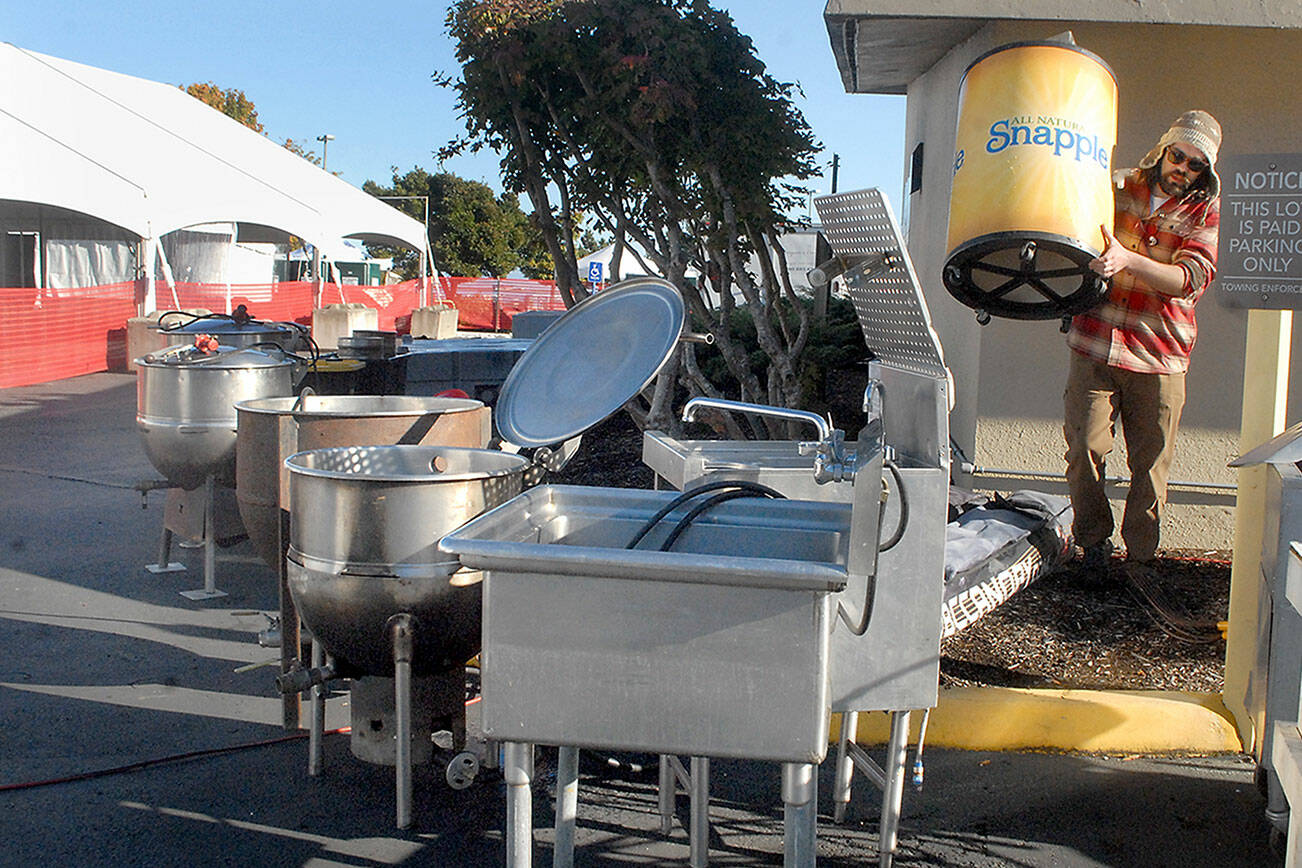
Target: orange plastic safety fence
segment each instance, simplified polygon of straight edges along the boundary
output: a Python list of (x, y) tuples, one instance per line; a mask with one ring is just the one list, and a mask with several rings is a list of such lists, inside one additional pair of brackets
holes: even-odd
[(314, 284), (310, 282), (279, 282), (274, 284), (248, 284), (227, 286), (219, 284), (177, 283), (174, 295), (170, 287), (159, 285), (156, 290), (159, 309), (177, 308), (184, 309), (201, 308), (220, 313), (232, 312), (242, 303), (254, 318), (266, 321), (293, 321), (310, 325), (314, 294)]
[(509, 329), (513, 314), (531, 310), (564, 310), (565, 307), (554, 281), (520, 279), (470, 278), (445, 278), (440, 281), (446, 298), (457, 307), (459, 327), (466, 329), (499, 331)]
[(0, 288), (0, 388), (35, 384), (120, 367), (125, 357), (125, 321), (136, 313), (134, 282), (76, 289)]
[[(458, 327), (464, 330), (507, 331), (515, 313), (532, 310), (564, 310), (564, 304), (554, 282), (541, 280), (452, 277), (438, 277), (429, 280), (427, 303), (449, 302), (458, 309)], [(421, 281), (410, 280), (383, 286), (367, 286), (326, 284), (322, 293), (322, 304), (359, 302), (378, 310), (378, 327), (383, 330), (395, 330), (404, 334), (410, 331), (410, 312), (419, 305)]]
[[(34, 384), (100, 371), (122, 369), (125, 364), (126, 320), (136, 315), (137, 284), (131, 282), (75, 289), (0, 288), (0, 388)], [(564, 310), (564, 305), (554, 282), (540, 280), (442, 277), (429, 280), (427, 303), (451, 302), (458, 310), (459, 329), (506, 331), (514, 314), (531, 310)], [(174, 288), (160, 283), (156, 288), (157, 310), (202, 308), (215, 312), (229, 312), (242, 303), (256, 319), (311, 324), (316, 285), (309, 280), (268, 284), (240, 285), (177, 283)], [(410, 331), (411, 311), (421, 303), (421, 280), (378, 286), (324, 284), (320, 304), (362, 303), (377, 310), (379, 330)]]

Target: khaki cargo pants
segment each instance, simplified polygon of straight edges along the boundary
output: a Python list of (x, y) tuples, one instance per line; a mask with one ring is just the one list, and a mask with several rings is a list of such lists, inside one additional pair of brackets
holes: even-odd
[(1064, 397), (1067, 476), (1074, 513), (1073, 533), (1079, 546), (1088, 547), (1108, 540), (1114, 529), (1114, 518), (1104, 488), (1106, 458), (1114, 444), (1116, 420), (1121, 420), (1127, 452), (1131, 482), (1125, 503), (1121, 532), (1130, 561), (1151, 561), (1157, 550), (1161, 515), (1180, 417), (1185, 399), (1185, 374), (1140, 374), (1112, 367), (1071, 351), (1068, 379)]

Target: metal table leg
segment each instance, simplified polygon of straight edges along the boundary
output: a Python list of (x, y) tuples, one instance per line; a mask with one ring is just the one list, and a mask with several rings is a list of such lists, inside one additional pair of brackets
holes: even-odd
[(506, 868), (530, 868), (532, 853), (532, 823), (531, 780), (533, 772), (533, 745), (513, 742), (503, 742), (503, 772), (507, 790), (506, 833)]
[(834, 808), (833, 820), (837, 823), (844, 822), (848, 804), (850, 800), (854, 767), (851, 748), (854, 744), (857, 731), (859, 713), (855, 711), (848, 711), (840, 713), (840, 733), (836, 758), (833, 800)]
[(692, 757), (690, 763), (690, 816), (689, 843), (691, 868), (705, 868), (708, 864), (708, 840), (709, 830), (708, 819), (709, 797), (709, 759), (705, 757)]
[(204, 539), (204, 588), (180, 592), (181, 595), (195, 601), (211, 599), (226, 596), (226, 592), (217, 589), (215, 585), (215, 476), (209, 475), (205, 482), (205, 498), (203, 527)]
[(578, 787), (579, 748), (571, 746), (560, 746), (558, 750), (555, 834), (553, 868), (573, 868), (574, 856)]
[[(661, 764), (659, 776), (658, 795), (662, 833), (667, 835), (671, 833), (673, 817), (676, 809), (677, 787), (681, 787), (691, 800), (693, 789), (693, 777), (676, 755), (660, 755)], [(708, 780), (707, 782), (707, 799), (708, 797)]]
[(891, 866), (898, 839), (909, 737), (911, 711), (891, 711), (890, 736), (884, 766), (880, 766), (853, 740), (857, 727), (858, 714), (854, 712), (843, 712), (841, 737), (838, 744), (837, 765), (835, 772), (834, 819), (838, 822), (843, 822), (850, 796), (851, 781), (855, 771), (859, 771), (871, 779), (882, 793), (882, 802), (878, 849), (880, 866)]
[[(325, 711), (325, 687), (321, 684), (314, 684), (311, 688), (309, 711), (309, 745), (308, 772), (309, 776), (319, 776), (323, 769), (323, 746)], [(312, 670), (320, 669), (325, 663), (324, 647), (313, 636), (311, 651)]]
[(167, 528), (164, 520), (164, 525), (160, 541), (160, 548), (157, 563), (144, 565), (146, 570), (155, 574), (186, 571), (185, 564), (170, 561), (170, 554), (173, 537), (173, 531)]
[(660, 818), (660, 830), (663, 835), (671, 834), (672, 821), (676, 800), (676, 783), (675, 774), (672, 764), (675, 758), (670, 755), (661, 754), (659, 758), (658, 777), (658, 803)]
[(391, 617), (388, 622), (392, 641), (395, 670), (394, 680), (396, 729), (395, 766), (396, 827), (400, 829), (410, 828), (412, 821), (412, 746), (411, 667), (414, 650), (414, 620), (410, 614), (402, 613)]
[[(288, 537), (289, 512), (281, 508), (279, 518), (276, 542), (278, 551), (282, 552), (278, 566), (280, 651), (281, 672), (284, 676), (298, 665), (301, 652), (301, 632), (298, 614), (288, 587), (288, 561), (283, 554)], [(282, 698), (282, 727), (287, 730), (298, 730), (301, 723), (301, 692), (285, 693)]]
[(812, 868), (816, 862), (817, 784), (816, 767), (808, 763), (782, 763), (782, 796), (784, 804), (784, 868)]
[(688, 829), (690, 862), (691, 868), (702, 868), (708, 864), (709, 759), (705, 757), (690, 757), (690, 772), (684, 768), (677, 756), (661, 754), (659, 758), (658, 791), (658, 806), (662, 833), (668, 835), (671, 831), (676, 802), (677, 787), (680, 783), (689, 795), (689, 825)]
[(893, 856), (897, 843), (902, 801), (911, 711), (893, 711), (891, 718), (891, 728), (885, 772), (887, 777), (884, 789), (879, 838), (879, 865), (888, 868), (893, 864)]

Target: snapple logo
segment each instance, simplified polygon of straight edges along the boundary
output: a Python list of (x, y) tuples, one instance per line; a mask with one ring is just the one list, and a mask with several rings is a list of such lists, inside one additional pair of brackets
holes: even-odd
[(1056, 158), (1066, 153), (1074, 157), (1077, 162), (1094, 162), (1105, 170), (1109, 167), (1110, 155), (1109, 150), (1101, 146), (1096, 135), (1089, 135), (1080, 124), (1066, 119), (1046, 116), (1033, 117), (1003, 118), (990, 126), (985, 149), (989, 154), (997, 154), (1010, 147), (1025, 146), (1051, 147)]

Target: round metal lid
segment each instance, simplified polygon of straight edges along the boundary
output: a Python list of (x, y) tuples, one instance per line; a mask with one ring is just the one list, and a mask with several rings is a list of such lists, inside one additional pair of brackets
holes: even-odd
[(276, 415), (291, 415), (299, 419), (322, 418), (375, 418), (405, 416), (443, 415), (475, 411), (484, 407), (483, 402), (472, 399), (399, 395), (330, 395), (305, 394), (298, 396), (281, 396), (265, 397), (236, 402), (237, 410), (255, 414)]
[(295, 363), (280, 353), (269, 353), (250, 348), (238, 348), (220, 345), (214, 353), (204, 353), (196, 350), (193, 344), (179, 344), (162, 349), (135, 360), (136, 364), (144, 366), (183, 367), (203, 367), (217, 369), (240, 369), (270, 367), (281, 367)]
[(620, 408), (654, 378), (676, 348), (685, 318), (685, 305), (675, 286), (658, 278), (642, 277), (627, 280), (582, 300), (539, 336), (512, 369), (504, 383), (493, 416), (503, 440), (524, 448), (558, 444), (588, 429)]

